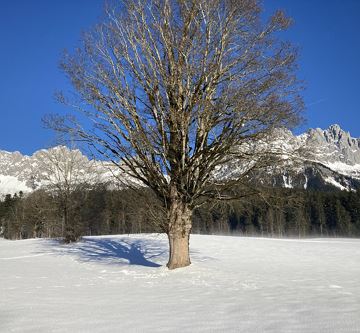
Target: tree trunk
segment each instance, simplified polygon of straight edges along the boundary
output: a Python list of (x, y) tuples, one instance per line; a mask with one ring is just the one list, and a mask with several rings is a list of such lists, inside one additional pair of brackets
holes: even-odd
[(169, 248), (169, 260), (166, 266), (170, 269), (174, 269), (188, 266), (192, 263), (190, 262), (189, 247), (189, 241), (192, 223), (191, 219), (192, 211), (187, 204), (182, 202), (178, 200), (176, 200), (171, 203), (168, 215), (169, 226), (168, 230)]
[(65, 243), (70, 243), (75, 242), (79, 239), (78, 238), (75, 231), (74, 221), (69, 219), (69, 211), (67, 203), (64, 207), (63, 213), (64, 215), (64, 222), (65, 232), (64, 239)]

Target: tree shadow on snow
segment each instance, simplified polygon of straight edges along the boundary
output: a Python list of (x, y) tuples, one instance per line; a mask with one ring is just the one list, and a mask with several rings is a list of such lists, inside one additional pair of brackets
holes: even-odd
[(159, 248), (153, 249), (147, 247), (145, 242), (139, 240), (132, 242), (123, 240), (99, 239), (86, 239), (86, 241), (80, 245), (79, 249), (83, 259), (87, 261), (109, 261), (113, 262), (119, 259), (123, 259), (127, 261), (129, 265), (137, 265), (149, 267), (160, 267), (161, 265), (149, 260), (161, 256), (162, 252)]
[(63, 255), (70, 254), (78, 256), (80, 261), (87, 262), (97, 262), (110, 264), (131, 265), (136, 265), (150, 267), (158, 267), (163, 266), (151, 260), (158, 258), (162, 259), (162, 255), (167, 252), (163, 243), (161, 242), (150, 242), (145, 240), (127, 239), (122, 238), (118, 239), (103, 238), (99, 239), (89, 238), (83, 238), (82, 241), (68, 245), (63, 245), (56, 250)]
[[(80, 241), (76, 243), (64, 244), (57, 240), (46, 240), (46, 245), (51, 246), (53, 254), (60, 255), (71, 255), (77, 257), (78, 260), (84, 262), (97, 262), (105, 264), (118, 265), (134, 265), (157, 268), (163, 265), (156, 262), (166, 262), (168, 258), (168, 242), (162, 239), (138, 239), (124, 236), (120, 238), (101, 238), (85, 237)], [(215, 257), (207, 256), (196, 249), (191, 249), (191, 258), (193, 263), (217, 260)], [(43, 253), (43, 248), (40, 252)]]

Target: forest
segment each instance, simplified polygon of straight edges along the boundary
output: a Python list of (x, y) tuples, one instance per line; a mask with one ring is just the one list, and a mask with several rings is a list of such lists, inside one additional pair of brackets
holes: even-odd
[[(65, 204), (63, 198), (58, 194), (41, 189), (25, 195), (21, 192), (14, 195), (6, 195), (0, 203), (0, 236), (9, 239), (22, 239), (39, 237), (62, 238), (66, 237), (65, 215), (71, 226), (76, 240), (85, 235), (125, 234), (135, 233), (164, 232), (166, 225), (165, 211), (150, 191), (144, 190), (142, 195), (131, 190), (110, 190), (105, 184), (89, 188), (81, 188), (71, 193)], [(209, 234), (278, 237), (360, 237), (360, 191), (320, 191), (277, 188), (262, 191), (268, 195), (249, 197), (245, 199), (222, 202), (209, 202), (194, 211), (192, 233)]]

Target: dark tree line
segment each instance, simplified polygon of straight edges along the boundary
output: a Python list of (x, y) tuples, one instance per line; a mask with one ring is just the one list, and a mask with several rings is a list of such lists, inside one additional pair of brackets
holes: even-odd
[[(83, 235), (96, 235), (150, 232), (160, 231), (153, 216), (151, 219), (151, 211), (148, 207), (151, 195), (139, 197), (132, 190), (116, 191), (108, 190), (102, 185), (89, 189), (78, 190), (71, 193), (66, 213), (68, 219), (71, 223), (71, 232), (75, 234), (75, 239), (79, 239)], [(0, 223), (2, 236), (9, 239), (20, 239), (38, 237), (47, 237), (51, 238), (62, 237), (66, 241), (68, 234), (68, 229), (65, 223), (61, 196), (42, 190), (38, 190), (26, 196), (19, 194), (12, 196), (7, 194), (4, 200), (0, 202)]]
[[(312, 236), (351, 237), (360, 236), (360, 191), (356, 192), (333, 191), (327, 192), (284, 189), (272, 189), (270, 194), (259, 197), (250, 197), (248, 201), (238, 200), (225, 203), (209, 203), (197, 209), (193, 216), (193, 233), (210, 234), (224, 234), (255, 235), (279, 237), (287, 236), (298, 237)], [(110, 190), (100, 185), (95, 187), (74, 191), (69, 199), (68, 217), (72, 224), (76, 238), (87, 235), (122, 234), (133, 233), (164, 232), (166, 225), (166, 215), (157, 199), (152, 196), (150, 191), (145, 191), (141, 196), (132, 190)], [(0, 203), (0, 216), (1, 236), (10, 239), (20, 239), (38, 237), (67, 237), (60, 197), (42, 189), (25, 196), (21, 193), (12, 196), (8, 194)]]
[(266, 198), (252, 198), (248, 202), (236, 201), (226, 204), (218, 204), (209, 209), (204, 208), (196, 212), (194, 220), (194, 232), (205, 233), (217, 233), (282, 237), (288, 236), (295, 237), (317, 236), (334, 237), (356, 237), (360, 235), (360, 191), (356, 192), (333, 191), (329, 192), (293, 190), (289, 189), (272, 189), (273, 195)]

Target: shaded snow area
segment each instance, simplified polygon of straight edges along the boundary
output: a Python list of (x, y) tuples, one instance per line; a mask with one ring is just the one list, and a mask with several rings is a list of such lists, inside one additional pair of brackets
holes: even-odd
[(120, 236), (86, 237), (80, 244), (63, 245), (54, 240), (0, 241), (0, 332), (252, 332), (360, 332), (360, 240), (350, 239), (324, 239), (290, 240), (193, 235), (191, 239), (192, 266), (168, 272), (165, 266), (167, 259), (167, 239), (162, 235), (131, 235)]

